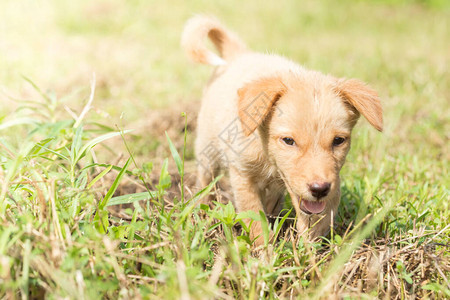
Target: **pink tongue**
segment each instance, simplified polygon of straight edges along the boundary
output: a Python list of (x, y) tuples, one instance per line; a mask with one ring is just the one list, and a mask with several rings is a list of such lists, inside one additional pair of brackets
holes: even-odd
[(322, 212), (325, 208), (326, 203), (323, 201), (318, 202), (316, 201), (312, 201), (302, 200), (303, 207), (308, 211), (311, 213), (317, 214)]

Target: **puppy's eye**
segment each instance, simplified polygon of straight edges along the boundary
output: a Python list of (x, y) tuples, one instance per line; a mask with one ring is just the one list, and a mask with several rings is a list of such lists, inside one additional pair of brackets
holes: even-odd
[(292, 138), (284, 137), (286, 138), (282, 138), (282, 141), (286, 144), (291, 146), (295, 144), (295, 142)]
[(333, 146), (338, 146), (342, 144), (346, 141), (346, 138), (342, 137), (335, 137), (333, 140)]

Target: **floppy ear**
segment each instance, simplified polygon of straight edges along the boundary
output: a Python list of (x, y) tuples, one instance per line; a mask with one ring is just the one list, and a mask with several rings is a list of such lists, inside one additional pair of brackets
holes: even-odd
[(383, 120), (381, 103), (379, 98), (377, 92), (364, 83), (356, 79), (352, 79), (346, 80), (343, 79), (338, 82), (338, 92), (343, 99), (365, 117), (372, 126), (381, 132), (383, 129)]
[(268, 77), (259, 79), (249, 83), (238, 90), (238, 113), (244, 133), (247, 136), (254, 132), (267, 116), (271, 110), (274, 104), (282, 95), (286, 93), (287, 88), (283, 83), (280, 77), (274, 76), (276, 77)]

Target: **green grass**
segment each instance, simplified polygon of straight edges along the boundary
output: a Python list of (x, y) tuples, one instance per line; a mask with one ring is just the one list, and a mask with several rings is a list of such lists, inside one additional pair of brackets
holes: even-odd
[[(0, 128), (0, 298), (69, 298), (73, 299), (132, 298), (196, 299), (201, 298), (326, 298), (336, 295), (342, 298), (450, 298), (450, 256), (449, 249), (450, 222), (449, 191), (450, 76), (448, 69), (450, 58), (450, 8), (445, 1), (279, 1), (262, 4), (256, 1), (189, 2), (107, 1), (50, 1), (39, 3), (29, 0), (0, 2), (0, 10), (6, 13), (0, 19), (0, 81), (1, 85)], [(278, 235), (278, 241), (269, 242), (257, 252), (253, 250), (243, 220), (248, 217), (262, 219), (259, 215), (237, 214), (231, 204), (217, 203), (211, 207), (199, 204), (202, 197), (215, 190), (214, 183), (196, 194), (192, 186), (195, 163), (192, 153), (195, 104), (210, 73), (210, 67), (190, 65), (179, 48), (179, 37), (185, 20), (199, 11), (214, 14), (236, 31), (254, 50), (281, 53), (311, 68), (339, 76), (361, 78), (380, 92), (385, 114), (385, 132), (377, 133), (362, 119), (355, 129), (352, 148), (342, 172), (342, 200), (332, 233), (316, 243), (308, 243), (296, 235), (290, 217), (265, 225), (265, 236), (272, 228)]]

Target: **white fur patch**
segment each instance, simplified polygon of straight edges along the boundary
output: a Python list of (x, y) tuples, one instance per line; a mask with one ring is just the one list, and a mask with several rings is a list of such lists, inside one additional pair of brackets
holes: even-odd
[(227, 64), (226, 63), (226, 61), (217, 55), (211, 52), (209, 53), (208, 54), (208, 59), (207, 57), (208, 64), (216, 66), (223, 65)]

